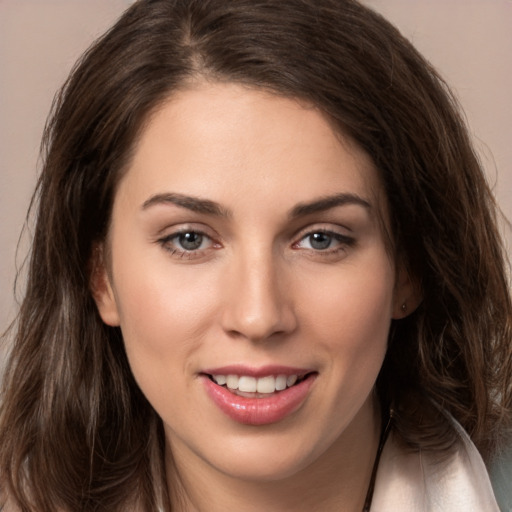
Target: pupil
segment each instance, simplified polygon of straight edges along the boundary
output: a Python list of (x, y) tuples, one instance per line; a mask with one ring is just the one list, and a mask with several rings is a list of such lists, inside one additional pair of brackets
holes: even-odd
[(327, 249), (330, 245), (331, 241), (331, 237), (330, 236), (323, 233), (315, 233), (310, 236), (310, 243), (312, 247), (313, 248), (319, 250), (323, 250)]
[(182, 247), (186, 250), (196, 250), (201, 246), (203, 238), (200, 234), (192, 232), (187, 233), (179, 234), (179, 242)]

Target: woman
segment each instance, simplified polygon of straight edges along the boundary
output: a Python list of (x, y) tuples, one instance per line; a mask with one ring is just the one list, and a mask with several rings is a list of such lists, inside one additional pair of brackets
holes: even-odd
[(45, 136), (45, 163), (37, 191), (38, 210), (26, 296), (21, 308), (5, 382), (0, 424), (0, 478), (6, 510), (179, 510), (319, 510), (325, 511), (498, 510), (479, 454), (488, 459), (511, 426), (511, 305), (502, 246), (496, 229), (495, 206), (454, 103), (442, 81), (417, 52), (381, 17), (351, 0), (137, 1), (110, 31), (93, 46), (76, 67), (58, 99)]

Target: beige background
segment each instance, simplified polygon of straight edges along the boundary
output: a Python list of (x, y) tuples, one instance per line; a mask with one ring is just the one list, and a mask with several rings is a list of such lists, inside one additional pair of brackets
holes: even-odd
[[(75, 60), (94, 38), (103, 32), (130, 2), (125, 0), (0, 0), (0, 332), (4, 329), (16, 312), (13, 289), (16, 247), (37, 174), (39, 142), (44, 124), (54, 93), (64, 80)], [(365, 0), (395, 23), (438, 68), (455, 89), (465, 109), (491, 182), (496, 185), (496, 194), (506, 215), (512, 218), (512, 0)], [(17, 265), (22, 262), (24, 251), (22, 243)]]

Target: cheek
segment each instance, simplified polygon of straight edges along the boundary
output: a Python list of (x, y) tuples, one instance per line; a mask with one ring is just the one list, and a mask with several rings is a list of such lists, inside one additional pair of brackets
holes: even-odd
[(386, 348), (392, 313), (394, 280), (394, 273), (387, 258), (381, 258), (372, 264), (344, 268), (327, 275), (321, 284), (306, 283), (305, 289), (313, 291), (303, 309), (308, 319), (308, 326), (319, 343), (332, 354), (332, 358), (345, 364), (348, 371), (356, 364), (363, 368), (379, 366)]
[(394, 273), (387, 257), (366, 261), (361, 265), (344, 265), (318, 276), (316, 280), (303, 281), (304, 300), (301, 306), (305, 338), (309, 341), (309, 349), (314, 354), (321, 354), (320, 377), (318, 381), (318, 394), (321, 398), (321, 406), (315, 413), (315, 427), (322, 431), (323, 447), (327, 447), (338, 438), (366, 404), (371, 404), (370, 398), (387, 349), (387, 342), (391, 319), (394, 283)]
[(191, 267), (170, 264), (166, 259), (160, 257), (158, 261), (132, 255), (128, 261), (118, 260), (114, 277), (116, 299), (125, 346), (131, 368), (141, 388), (146, 387), (146, 382), (150, 383), (158, 380), (159, 386), (163, 386), (162, 375), (168, 377), (187, 371), (187, 363), (192, 355), (200, 346), (215, 315), (216, 298), (214, 294), (214, 276)]
[(197, 422), (201, 421), (200, 410), (191, 410), (189, 400), (184, 398), (190, 395), (194, 380), (183, 377), (193, 375), (194, 370), (191, 366), (195, 354), (201, 349), (212, 314), (212, 296), (204, 292), (204, 282), (192, 279), (180, 279), (180, 275), (170, 275), (164, 272), (158, 273), (153, 266), (153, 275), (132, 273), (118, 280), (122, 284), (118, 290), (121, 325), (126, 353), (132, 373), (139, 387), (153, 407), (162, 418), (179, 418), (186, 410)]

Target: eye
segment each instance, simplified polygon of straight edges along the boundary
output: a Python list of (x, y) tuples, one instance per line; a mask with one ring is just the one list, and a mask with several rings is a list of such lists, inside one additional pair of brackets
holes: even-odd
[(296, 248), (317, 251), (332, 252), (354, 244), (354, 239), (345, 235), (331, 231), (323, 230), (316, 230), (305, 235), (293, 246)]
[(179, 256), (190, 256), (201, 253), (201, 251), (209, 249), (215, 245), (212, 239), (204, 233), (200, 231), (189, 229), (184, 229), (184, 230), (170, 234), (158, 240), (159, 245), (160, 244), (168, 251)]
[(307, 236), (306, 239), (312, 249), (319, 250), (324, 250), (328, 249), (331, 245), (333, 241), (333, 236), (326, 233), (318, 232), (320, 233), (314, 233)]
[(193, 251), (202, 248), (203, 244), (207, 238), (200, 233), (196, 232), (186, 232), (178, 234), (174, 237), (177, 244), (184, 250), (189, 251)]

